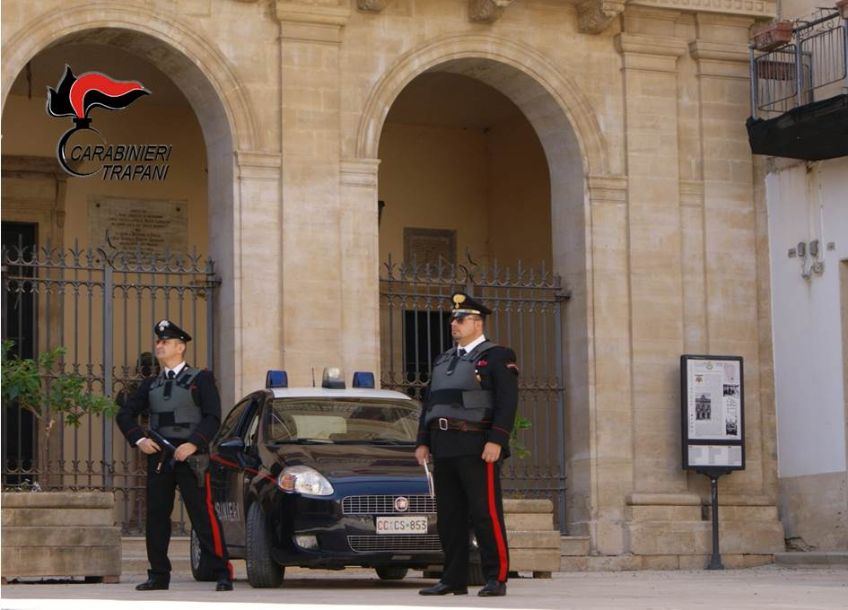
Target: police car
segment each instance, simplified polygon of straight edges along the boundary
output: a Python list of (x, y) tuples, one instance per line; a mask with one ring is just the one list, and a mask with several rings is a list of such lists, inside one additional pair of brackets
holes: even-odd
[[(372, 373), (355, 373), (351, 389), (346, 389), (337, 369), (327, 369), (321, 388), (289, 388), (285, 371), (268, 371), (265, 388), (247, 396), (232, 409), (210, 447), (210, 473), (213, 504), (221, 519), (225, 543), (231, 558), (245, 558), (249, 584), (254, 587), (276, 587), (282, 585), (286, 566), (339, 569), (350, 566), (374, 568), (381, 579), (403, 579), (409, 569), (428, 569), (444, 562), (436, 527), (436, 506), (427, 474), (413, 456), (421, 404), (402, 393), (375, 389)], [(197, 580), (214, 579), (205, 566), (197, 538), (192, 531), (191, 571)]]

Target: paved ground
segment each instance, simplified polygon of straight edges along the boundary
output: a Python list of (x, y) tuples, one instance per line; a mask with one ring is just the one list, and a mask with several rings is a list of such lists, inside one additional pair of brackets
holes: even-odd
[(282, 589), (252, 589), (244, 579), (237, 580), (234, 592), (217, 593), (212, 590), (214, 583), (198, 583), (183, 575), (176, 575), (169, 590), (141, 594), (133, 586), (145, 578), (141, 575), (123, 575), (121, 584), (8, 584), (0, 587), (0, 608), (7, 610), (51, 609), (123, 610), (208, 610), (209, 602), (215, 602), (215, 610), (278, 610), (287, 607), (309, 610), (336, 608), (347, 610), (389, 610), (405, 608), (482, 608), (599, 610), (604, 609), (651, 610), (753, 610), (774, 609), (801, 610), (848, 609), (848, 568), (791, 569), (770, 566), (745, 570), (707, 571), (555, 573), (552, 579), (511, 578), (506, 598), (478, 598), (474, 587), (468, 596), (421, 597), (416, 590), (434, 581), (420, 579), (417, 571), (403, 581), (382, 582), (369, 570), (324, 571), (289, 569)]

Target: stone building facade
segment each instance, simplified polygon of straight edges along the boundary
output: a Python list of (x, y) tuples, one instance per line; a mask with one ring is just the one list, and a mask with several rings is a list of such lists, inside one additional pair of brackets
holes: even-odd
[[(765, 562), (784, 545), (778, 514), (767, 230), (761, 173), (751, 156), (743, 123), (749, 114), (748, 42), (750, 26), (775, 15), (773, 0), (518, 0), (43, 0), (3, 0), (3, 155), (53, 155), (58, 127), (40, 144), (30, 141), (42, 118), (28, 108), (44, 104), (21, 89), (37, 57), (81, 48), (88, 66), (128, 53), (167, 77), (191, 109), (190, 118), (172, 118), (173, 126), (198, 125), (184, 142), (205, 146), (205, 156), (192, 171), (202, 193), (180, 195), (204, 201), (196, 239), (214, 257), (222, 282), (218, 297), (216, 365), (226, 404), (262, 383), (267, 368), (286, 368), (290, 378), (308, 380), (311, 369), (333, 361), (349, 371), (380, 369), (379, 271), (382, 255), (377, 199), (382, 199), (381, 140), (392, 105), (415, 79), (463, 77), (507, 97), (531, 127), (548, 175), (543, 209), (547, 225), (535, 229), (550, 242), (548, 260), (570, 291), (563, 329), (566, 420), (567, 532), (590, 538), (590, 556), (575, 559), (575, 567), (702, 567), (710, 549), (710, 526), (702, 506), (708, 495), (707, 479), (681, 470), (679, 360), (681, 354), (734, 354), (745, 360), (746, 469), (721, 479), (722, 548), (727, 566)], [(68, 227), (84, 225), (80, 179), (68, 178), (67, 207), (41, 220), (68, 245), (76, 237)], [(33, 209), (4, 203), (4, 218), (26, 219)], [(484, 113), (495, 98), (488, 94), (474, 112)], [(50, 72), (45, 78), (54, 86), (61, 74)], [(163, 128), (152, 119), (146, 129)]]

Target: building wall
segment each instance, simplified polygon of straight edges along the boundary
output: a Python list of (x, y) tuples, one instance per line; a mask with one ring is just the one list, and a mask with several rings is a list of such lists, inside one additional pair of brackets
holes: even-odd
[[(800, 538), (803, 543), (824, 550), (845, 550), (848, 546), (848, 472), (847, 468), (845, 370), (846, 354), (842, 329), (846, 323), (845, 276), (842, 270), (848, 257), (848, 208), (845, 203), (848, 186), (848, 158), (813, 163), (772, 161), (766, 183), (771, 243), (771, 255), (776, 403), (779, 423), (778, 435), (781, 513), (788, 538)], [(822, 250), (818, 257), (798, 257), (797, 252), (799, 241), (808, 244), (817, 239)], [(820, 273), (811, 268), (816, 261), (824, 264)]]
[(673, 0), (641, 0), (619, 5), (531, 0), (513, 3), (492, 22), (473, 21), (473, 4), (462, 0), (395, 0), (381, 8), (379, 3), (280, 1), (112, 2), (106, 7), (75, 0), (28, 2), (3, 3), (3, 99), (29, 57), (59, 38), (92, 28), (117, 26), (144, 38), (147, 56), (162, 58), (197, 113), (208, 151), (210, 212), (209, 247), (222, 266), (220, 353), (225, 402), (260, 384), (266, 368), (287, 367), (294, 382), (308, 380), (310, 368), (340, 361), (345, 369), (379, 370), (379, 236), (376, 201), (380, 192), (379, 147), (385, 116), (405, 85), (426, 70), (440, 70), (477, 78), (510, 98), (531, 124), (544, 152), (549, 174), (552, 266), (572, 292), (564, 320), (569, 532), (589, 535), (594, 554), (618, 556), (620, 567), (702, 567), (709, 551), (709, 527), (699, 509), (707, 494), (705, 480), (683, 472), (680, 465), (678, 361), (682, 352), (736, 354), (745, 357), (747, 469), (721, 479), (723, 551), (736, 557), (736, 565), (767, 558), (782, 547), (783, 531), (776, 517), (777, 488), (767, 278), (762, 272), (768, 242), (743, 123), (748, 114), (747, 32), (755, 20), (772, 17), (775, 2), (681, 11)]

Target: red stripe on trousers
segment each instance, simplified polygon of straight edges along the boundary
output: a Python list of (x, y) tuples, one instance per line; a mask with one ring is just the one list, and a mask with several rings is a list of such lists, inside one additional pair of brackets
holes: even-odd
[(206, 492), (206, 499), (207, 509), (211, 527), (216, 556), (223, 557), (223, 546), (217, 518), (212, 500), (210, 473), (207, 472), (205, 476)]
[(487, 492), (490, 517), (492, 519), (494, 535), (498, 552), (499, 561), (498, 582), (505, 582), (507, 577), (507, 557), (506, 546), (498, 515), (496, 508), (495, 494), (494, 463), (487, 463)]

